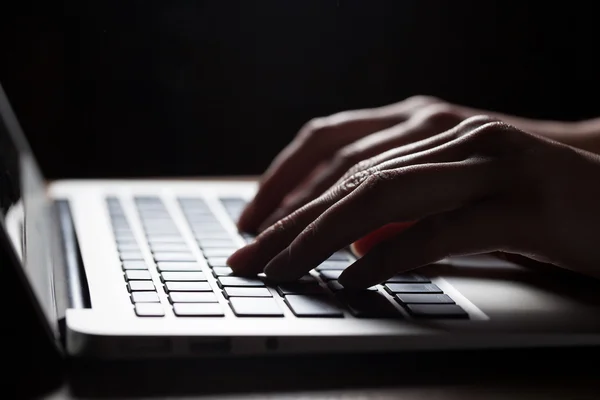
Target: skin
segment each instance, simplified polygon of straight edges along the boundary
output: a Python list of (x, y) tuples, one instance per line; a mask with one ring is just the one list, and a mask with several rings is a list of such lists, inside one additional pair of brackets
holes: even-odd
[[(270, 225), (254, 241), (231, 256), (228, 262), (235, 272), (246, 275), (263, 272), (274, 281), (291, 281), (297, 279), (322, 262), (333, 252), (359, 241), (390, 224), (411, 222), (399, 227), (399, 233), (388, 234), (383, 241), (372, 243), (365, 255), (344, 271), (338, 282), (348, 288), (365, 288), (385, 280), (397, 273), (417, 268), (453, 255), (499, 252), (516, 254), (592, 276), (599, 277), (600, 249), (597, 242), (600, 217), (597, 210), (600, 199), (600, 157), (592, 152), (523, 130), (494, 118), (480, 116), (465, 119), (452, 126), (444, 125), (437, 134), (427, 135), (421, 131), (411, 137), (422, 138), (404, 145), (397, 142), (386, 151), (382, 145), (377, 154), (363, 160), (341, 175), (331, 187)], [(295, 153), (288, 150), (279, 161), (279, 168), (267, 175), (254, 203), (247, 209), (244, 223), (262, 221), (269, 212), (268, 208), (257, 211), (259, 200), (265, 198), (264, 187), (271, 187), (270, 207), (292, 190), (289, 182), (283, 189), (273, 183), (273, 177), (291, 171), (291, 165), (282, 167)], [(418, 131), (424, 120), (411, 126)]]
[(522, 130), (589, 151), (600, 153), (600, 119), (572, 123), (568, 122), (533, 120), (459, 106), (430, 96), (416, 96), (397, 103), (374, 109), (348, 111), (310, 121), (300, 131), (297, 136), (275, 159), (262, 177), (258, 192), (241, 217), (238, 224), (241, 231), (253, 233), (261, 232), (283, 217), (324, 193), (352, 167), (358, 163), (392, 149), (402, 146), (410, 153), (412, 145), (421, 140), (432, 137), (453, 127), (467, 118), (477, 115), (489, 115), (504, 121)]

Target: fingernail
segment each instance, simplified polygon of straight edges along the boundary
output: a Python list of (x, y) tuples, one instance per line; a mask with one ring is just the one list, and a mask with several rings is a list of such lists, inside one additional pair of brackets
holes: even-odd
[(255, 257), (256, 251), (256, 246), (253, 244), (249, 244), (239, 249), (229, 256), (227, 263), (234, 271), (238, 272), (242, 272), (250, 268)]

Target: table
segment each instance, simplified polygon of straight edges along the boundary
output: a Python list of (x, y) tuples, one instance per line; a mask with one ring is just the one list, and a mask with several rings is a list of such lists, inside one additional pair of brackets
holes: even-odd
[(65, 385), (47, 397), (54, 400), (126, 398), (147, 399), (370, 399), (425, 399), (429, 400), (456, 399), (595, 399), (600, 398), (600, 369), (596, 361), (600, 355), (600, 349), (581, 348), (577, 349), (561, 349), (428, 352), (384, 355), (304, 356), (268, 359), (264, 358), (183, 362), (112, 363), (82, 362), (74, 364)]

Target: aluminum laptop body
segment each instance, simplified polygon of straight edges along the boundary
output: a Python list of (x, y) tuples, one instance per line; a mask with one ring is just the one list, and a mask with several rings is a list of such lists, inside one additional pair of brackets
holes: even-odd
[(0, 90), (0, 144), (2, 148), (2, 245), (14, 255), (10, 268), (14, 268), (22, 291), (27, 293), (51, 339), (70, 357), (92, 356), (105, 358), (186, 357), (312, 353), (384, 352), (414, 350), (593, 345), (600, 343), (600, 285), (596, 281), (554, 269), (543, 271), (522, 267), (485, 255), (448, 259), (357, 293), (346, 293), (335, 281), (341, 270), (352, 262), (352, 255), (343, 248), (294, 285), (273, 285), (261, 278), (234, 277), (225, 262), (228, 254), (252, 238), (237, 233), (234, 220), (255, 191), (256, 183), (252, 179), (144, 180), (72, 180), (45, 182), (4, 92)]

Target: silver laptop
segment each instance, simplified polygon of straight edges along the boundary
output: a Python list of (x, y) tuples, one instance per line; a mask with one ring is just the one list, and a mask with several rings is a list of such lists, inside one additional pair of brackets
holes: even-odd
[(23, 292), (31, 293), (31, 300), (51, 335), (68, 355), (113, 358), (159, 357), (186, 357), (312, 353), (385, 352), (406, 350), (496, 347), (589, 345), (600, 343), (600, 286), (597, 282), (551, 269), (545, 272), (528, 269), (488, 256), (472, 256), (445, 260), (410, 274), (402, 274), (362, 292), (345, 292), (336, 281), (342, 270), (353, 262), (353, 255), (343, 248), (296, 283), (277, 286), (260, 277), (235, 277), (226, 263), (227, 256), (253, 238), (239, 233), (234, 222), (255, 190), (255, 182), (242, 180), (73, 180), (45, 182), (5, 95), (0, 87), (0, 123), (2, 234), (11, 250)]

